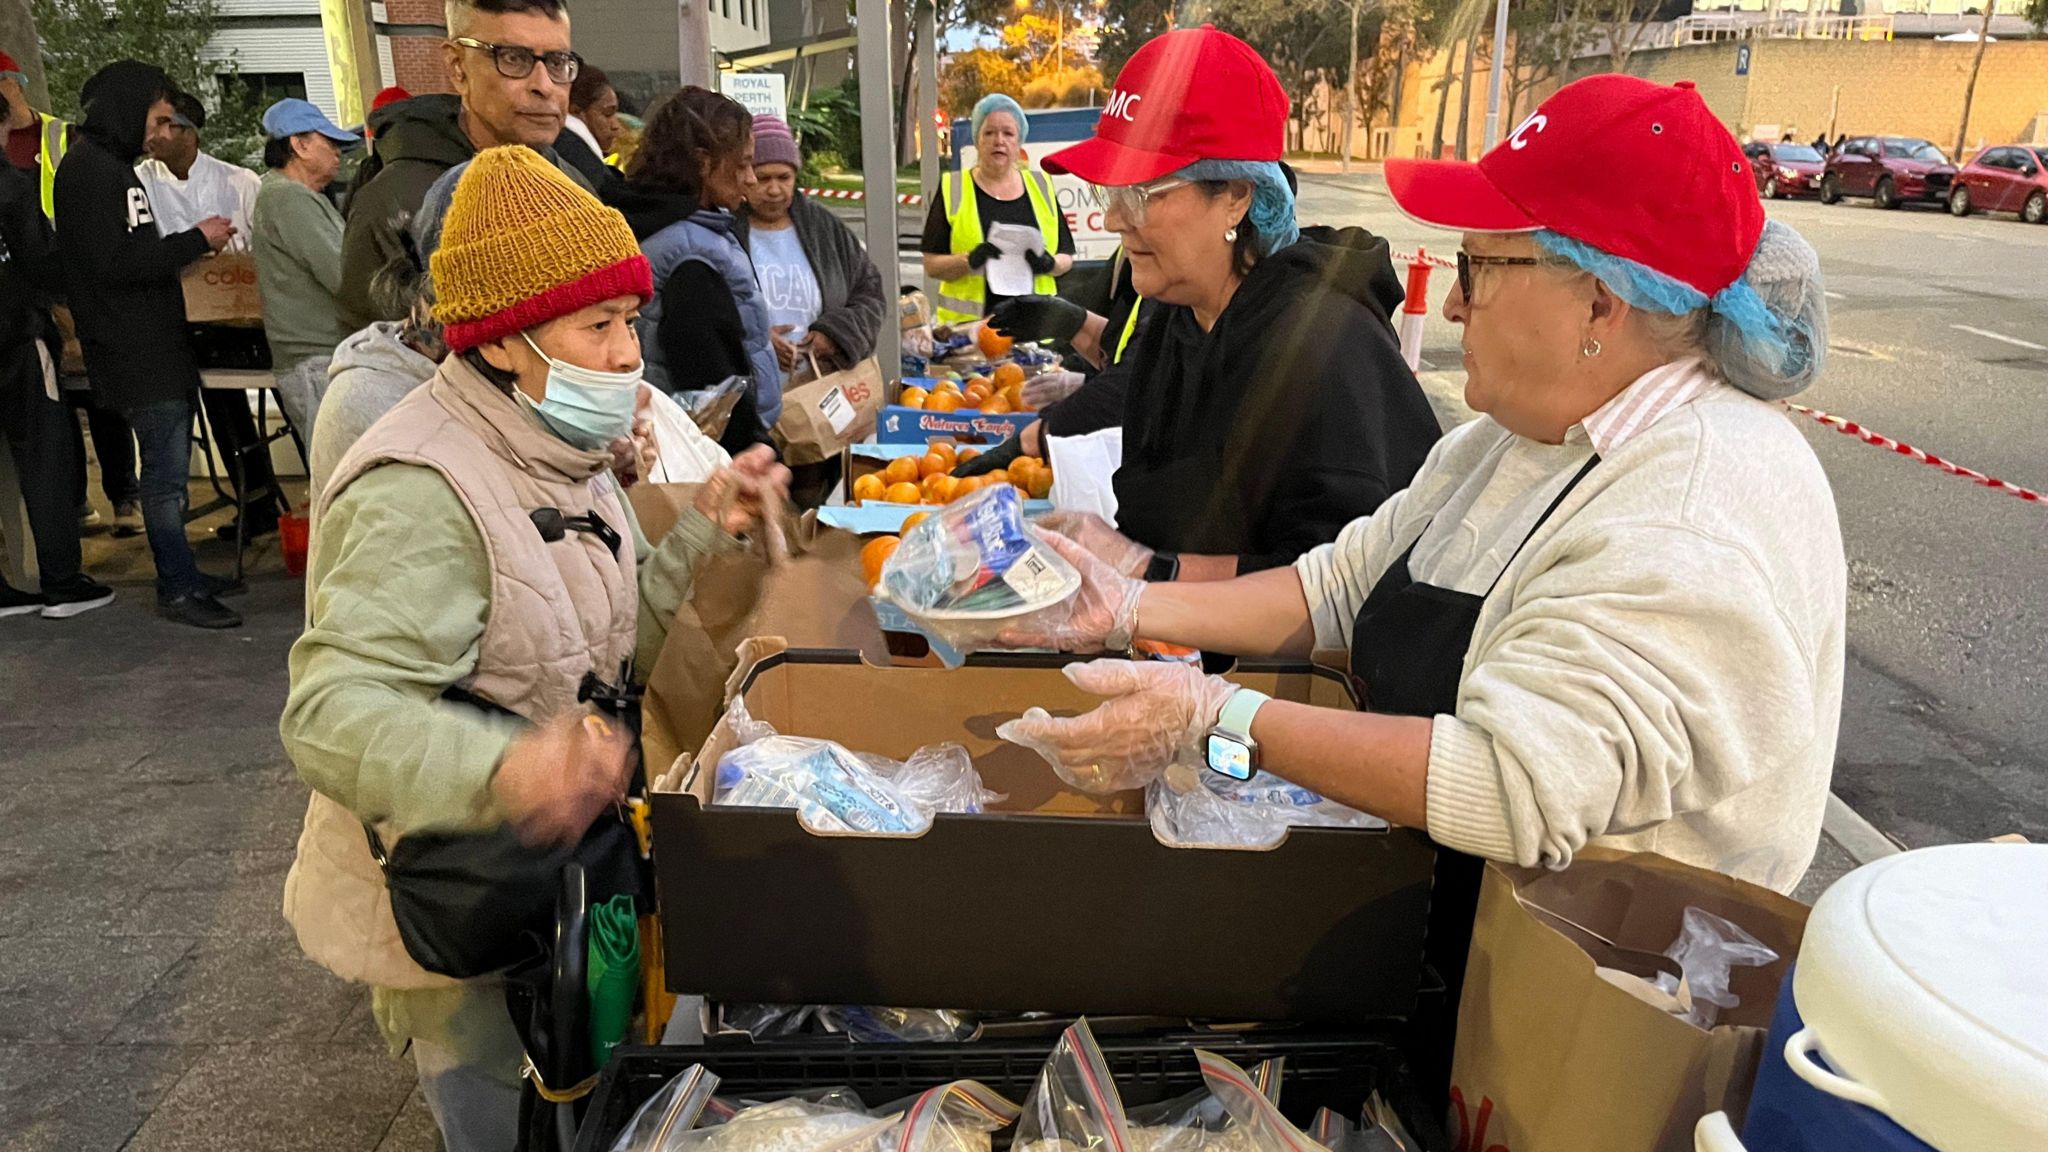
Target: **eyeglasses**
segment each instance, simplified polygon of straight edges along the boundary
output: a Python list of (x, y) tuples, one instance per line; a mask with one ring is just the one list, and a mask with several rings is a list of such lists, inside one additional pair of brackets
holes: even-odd
[(571, 51), (538, 52), (525, 46), (492, 44), (467, 37), (459, 37), (451, 41), (460, 46), (490, 53), (496, 72), (507, 79), (523, 79), (531, 75), (536, 63), (543, 63), (551, 80), (557, 84), (566, 85), (572, 83), (580, 72), (582, 58)]
[(1535, 266), (1545, 262), (1540, 258), (1529, 257), (1475, 256), (1460, 250), (1457, 254), (1456, 261), (1457, 283), (1462, 297), (1469, 305), (1473, 294), (1472, 271), (1473, 267), (1502, 266)]
[(1192, 182), (1181, 178), (1167, 178), (1147, 184), (1115, 187), (1096, 186), (1106, 209), (1114, 210), (1132, 225), (1143, 225), (1149, 202), (1154, 197), (1186, 185)]

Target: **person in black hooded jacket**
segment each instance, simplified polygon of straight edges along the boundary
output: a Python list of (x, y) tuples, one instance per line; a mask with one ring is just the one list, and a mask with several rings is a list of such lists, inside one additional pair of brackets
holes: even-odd
[(160, 613), (179, 622), (210, 628), (236, 627), (241, 618), (214, 597), (228, 585), (199, 571), (185, 535), (192, 399), (201, 382), (188, 341), (180, 274), (186, 265), (224, 247), (235, 231), (227, 219), (214, 216), (183, 232), (160, 236), (145, 190), (133, 169), (151, 132), (168, 134), (173, 127), (172, 83), (159, 68), (126, 59), (107, 66), (87, 81), (80, 92), (85, 115), (79, 135), (56, 174), (54, 196), (67, 293), (96, 400), (121, 412), (135, 431), (141, 456), (141, 498), (144, 523), (156, 568)]

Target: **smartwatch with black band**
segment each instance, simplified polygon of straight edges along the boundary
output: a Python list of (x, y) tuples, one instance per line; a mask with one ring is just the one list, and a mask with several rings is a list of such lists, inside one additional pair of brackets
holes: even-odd
[(1180, 557), (1176, 553), (1156, 552), (1148, 563), (1144, 576), (1145, 582), (1171, 582), (1177, 579), (1180, 566)]

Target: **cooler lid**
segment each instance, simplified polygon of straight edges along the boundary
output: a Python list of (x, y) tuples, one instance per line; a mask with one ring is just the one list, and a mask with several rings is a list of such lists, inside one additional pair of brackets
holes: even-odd
[(1923, 849), (1890, 857), (1857, 870), (1828, 890), (1812, 910), (1794, 981), (1797, 1004), (1831, 1068), (1875, 1093), (1892, 1119), (1938, 1149), (2048, 1148), (2048, 983), (2041, 960), (2048, 952), (2048, 845), (1965, 844)]

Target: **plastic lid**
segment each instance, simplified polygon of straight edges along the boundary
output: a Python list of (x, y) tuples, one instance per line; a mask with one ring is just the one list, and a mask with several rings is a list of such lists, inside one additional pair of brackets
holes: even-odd
[(1890, 1118), (1938, 1149), (2048, 1148), (2048, 971), (2048, 846), (1969, 844), (1919, 850), (1888, 858), (1852, 872), (1822, 896), (1809, 921), (1795, 978), (1795, 1000), (1829, 1063), (1845, 1076), (1878, 1093)]

